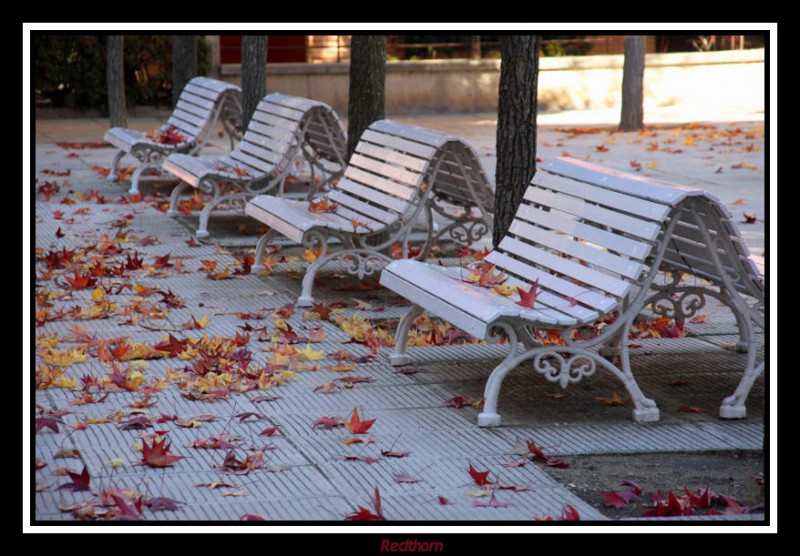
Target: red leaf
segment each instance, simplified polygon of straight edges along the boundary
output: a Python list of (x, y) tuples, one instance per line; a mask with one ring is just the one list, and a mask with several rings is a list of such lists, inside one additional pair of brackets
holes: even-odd
[(569, 504), (565, 504), (562, 509), (561, 521), (579, 521), (580, 517), (578, 512), (573, 506)]
[(354, 409), (353, 413), (349, 422), (350, 423), (345, 423), (345, 427), (354, 434), (361, 434), (366, 433), (375, 421), (375, 419), (362, 421), (359, 417), (357, 409)]
[(251, 514), (247, 513), (249, 514), (244, 514), (240, 517), (240, 521), (265, 521), (268, 519), (258, 514)]
[(85, 466), (80, 474), (70, 471), (67, 472), (71, 480), (72, 481), (59, 486), (56, 490), (69, 490), (73, 492), (84, 491), (89, 491), (90, 489), (89, 485), (90, 481), (90, 477), (86, 466)]
[(492, 482), (488, 480), (489, 471), (478, 472), (470, 463), (469, 469), (469, 473), (471, 477), (474, 481), (476, 485), (481, 487), (493, 484)]
[(268, 436), (270, 437), (275, 435), (276, 434), (280, 433), (280, 429), (277, 427), (268, 427), (260, 432), (258, 436)]
[(704, 413), (708, 413), (708, 409), (698, 407), (682, 405), (678, 407), (678, 411), (683, 412)]
[(633, 493), (639, 496), (642, 492), (642, 490), (637, 483), (631, 480), (625, 480), (620, 483), (621, 486), (626, 486), (630, 487)]
[(347, 515), (344, 520), (363, 521), (382, 521), (386, 519), (383, 515), (381, 499), (378, 487), (376, 485), (374, 498), (371, 502), (376, 513), (372, 513), (369, 509), (359, 506), (357, 511)]
[(560, 458), (549, 458), (545, 463), (547, 466), (557, 468), (568, 468), (572, 466), (572, 462), (567, 462)]
[(520, 297), (520, 300), (515, 303), (523, 307), (533, 308), (536, 300), (539, 294), (538, 289), (539, 280), (538, 279), (532, 284), (527, 292), (523, 288), (518, 288), (516, 290)]
[(448, 499), (442, 496), (438, 496), (438, 502), (442, 505), (449, 505), (450, 503)]
[(154, 440), (152, 445), (148, 445), (144, 439), (142, 442), (142, 459), (140, 463), (153, 467), (165, 467), (170, 466), (184, 457), (170, 453), (170, 444), (166, 438), (158, 440)]
[(312, 428), (320, 427), (326, 430), (330, 430), (334, 428), (345, 426), (345, 423), (341, 420), (337, 418), (329, 417), (321, 417), (312, 424)]
[(49, 417), (37, 417), (35, 420), (36, 430), (37, 434), (42, 428), (48, 428), (57, 433), (59, 432), (58, 424), (64, 424), (62, 420), (58, 417), (47, 416)]
[(234, 416), (241, 422), (243, 422), (249, 418), (251, 418), (254, 420), (261, 420), (265, 418), (261, 415), (254, 412), (243, 412)]
[(601, 494), (606, 500), (605, 506), (608, 507), (621, 508), (625, 507), (629, 503), (626, 499), (617, 492), (612, 490), (611, 492), (601, 492)]

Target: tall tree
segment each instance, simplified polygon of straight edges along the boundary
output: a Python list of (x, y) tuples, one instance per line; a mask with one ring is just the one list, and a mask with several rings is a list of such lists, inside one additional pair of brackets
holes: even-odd
[(124, 36), (120, 35), (109, 35), (107, 42), (107, 61), (106, 72), (108, 92), (108, 102), (111, 127), (127, 127), (126, 99), (125, 95), (124, 74)]
[(630, 131), (641, 130), (643, 126), (643, 79), (645, 66), (646, 36), (625, 36), (624, 41), (624, 56), (622, 90), (622, 100), (621, 115), (619, 131)]
[(356, 35), (352, 37), (349, 77), (348, 132), (347, 159), (351, 156), (363, 132), (375, 121), (385, 118), (385, 79), (386, 57), (386, 36)]
[(497, 137), (496, 142), (497, 157), (493, 245), (497, 245), (506, 233), (525, 192), (536, 170), (537, 104), (537, 84), (539, 61), (539, 37), (535, 35), (501, 36), (501, 66), (499, 84)]
[(258, 104), (266, 93), (267, 65), (267, 56), (268, 38), (264, 35), (243, 35), (242, 40), (242, 107), (243, 125), (246, 130)]
[(173, 107), (177, 104), (179, 96), (188, 82), (198, 74), (197, 36), (193, 35), (174, 35), (173, 38)]

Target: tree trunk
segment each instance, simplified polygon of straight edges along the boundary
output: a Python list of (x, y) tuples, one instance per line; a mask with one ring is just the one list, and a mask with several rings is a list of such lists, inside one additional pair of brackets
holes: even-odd
[(127, 127), (126, 101), (124, 79), (124, 36), (120, 35), (110, 35), (107, 41), (107, 71), (106, 71), (108, 94), (108, 102), (111, 127)]
[(622, 100), (621, 117), (619, 131), (630, 131), (641, 130), (643, 126), (643, 79), (645, 64), (646, 36), (625, 36), (624, 41), (624, 61), (622, 87)]
[(177, 103), (179, 97), (187, 83), (193, 78), (197, 76), (198, 70), (197, 37), (194, 35), (175, 35), (173, 38), (173, 108)]
[(539, 60), (539, 37), (534, 35), (501, 37), (501, 65), (499, 85), (497, 137), (496, 142), (497, 158), (493, 243), (496, 247), (507, 232), (526, 189), (536, 170), (536, 148), (537, 84)]
[(246, 129), (258, 104), (266, 94), (267, 65), (266, 67), (268, 38), (264, 35), (243, 35), (242, 40), (242, 116), (244, 129)]
[(372, 36), (354, 35), (352, 39), (349, 78), (348, 129), (347, 159), (351, 156), (363, 132), (375, 121), (385, 118), (385, 78), (386, 56), (386, 36)]

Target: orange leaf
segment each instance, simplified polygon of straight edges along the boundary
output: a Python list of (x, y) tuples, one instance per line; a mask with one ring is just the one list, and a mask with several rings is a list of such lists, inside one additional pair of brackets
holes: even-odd
[(348, 430), (354, 434), (362, 434), (368, 431), (375, 421), (375, 419), (369, 420), (361, 420), (358, 413), (357, 409), (354, 409), (353, 413), (349, 422), (344, 425)]
[(610, 398), (595, 397), (596, 400), (601, 401), (604, 405), (615, 406), (620, 406), (624, 405), (628, 402), (628, 398), (623, 399), (619, 396), (615, 390), (612, 390), (612, 394)]
[(309, 212), (316, 213), (329, 213), (334, 212), (338, 209), (339, 205), (338, 203), (329, 201), (326, 196), (318, 201), (310, 201), (308, 208)]
[(515, 303), (523, 307), (533, 308), (535, 301), (539, 294), (538, 287), (539, 280), (537, 279), (531, 286), (526, 293), (522, 288), (518, 288), (517, 291), (520, 296), (520, 300)]

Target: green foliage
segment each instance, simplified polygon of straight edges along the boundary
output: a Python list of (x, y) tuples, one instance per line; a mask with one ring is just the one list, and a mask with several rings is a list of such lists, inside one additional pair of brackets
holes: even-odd
[[(37, 98), (50, 99), (54, 107), (95, 108), (107, 114), (106, 49), (106, 35), (52, 35), (36, 34), (34, 38), (34, 87)], [(172, 36), (133, 36), (125, 36), (124, 47), (124, 69), (127, 104), (132, 105), (170, 105), (172, 81)], [(209, 49), (202, 37), (198, 36), (198, 71), (201, 76), (210, 71)]]
[(584, 40), (582, 36), (572, 35), (542, 35), (542, 47), (541, 52), (543, 56), (578, 56), (587, 54), (591, 48), (591, 44)]

